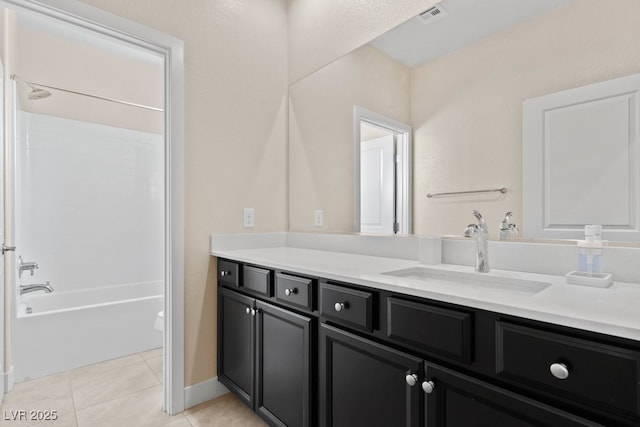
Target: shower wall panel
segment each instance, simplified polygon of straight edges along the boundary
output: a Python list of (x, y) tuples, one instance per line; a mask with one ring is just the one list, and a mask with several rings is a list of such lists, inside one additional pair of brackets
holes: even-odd
[(16, 225), (18, 253), (26, 261), (35, 261), (40, 265), (33, 278), (23, 275), (22, 284), (50, 281), (56, 292), (120, 284), (162, 280), (163, 271), (164, 219), (164, 138), (160, 135), (20, 111), (18, 121), (20, 138), (17, 142), (17, 212)]

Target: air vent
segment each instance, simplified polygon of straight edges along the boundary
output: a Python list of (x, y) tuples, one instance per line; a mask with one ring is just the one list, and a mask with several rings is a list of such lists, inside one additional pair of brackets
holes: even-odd
[(419, 16), (421, 20), (424, 24), (430, 24), (435, 22), (447, 16), (449, 14), (442, 8), (443, 7), (439, 4), (421, 13)]

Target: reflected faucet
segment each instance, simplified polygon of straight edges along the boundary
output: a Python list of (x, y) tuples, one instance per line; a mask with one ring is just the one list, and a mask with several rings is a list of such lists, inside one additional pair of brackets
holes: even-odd
[(54, 290), (49, 281), (48, 280), (45, 284), (41, 284), (21, 285), (19, 287), (20, 295), (37, 291), (42, 290), (46, 292), (46, 293), (50, 293)]
[(477, 247), (475, 271), (485, 273), (490, 271), (488, 256), (488, 229), (486, 224), (481, 215), (477, 210), (473, 210), (472, 214), (477, 218), (477, 224), (470, 224), (464, 229), (464, 237), (476, 237), (476, 246)]
[(512, 223), (510, 223), (510, 219), (512, 215), (512, 212), (506, 212), (505, 216), (500, 225), (499, 230), (499, 236), (500, 240), (507, 240), (513, 235), (517, 234), (519, 231), (516, 225)]

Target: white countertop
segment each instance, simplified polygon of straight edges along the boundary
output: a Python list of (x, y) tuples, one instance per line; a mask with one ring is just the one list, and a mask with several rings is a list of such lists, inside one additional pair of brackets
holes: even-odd
[(414, 267), (425, 267), (448, 271), (474, 272), (472, 266), (449, 265), (443, 264), (427, 266), (411, 260), (282, 246), (250, 249), (212, 249), (212, 255), (286, 271), (340, 281), (502, 313), (640, 341), (640, 284), (615, 282), (610, 288), (596, 288), (566, 284), (565, 276), (557, 276), (492, 269), (488, 276), (521, 279), (551, 283), (548, 287), (535, 294), (489, 287), (455, 284), (437, 279), (428, 281), (388, 275), (382, 273)]

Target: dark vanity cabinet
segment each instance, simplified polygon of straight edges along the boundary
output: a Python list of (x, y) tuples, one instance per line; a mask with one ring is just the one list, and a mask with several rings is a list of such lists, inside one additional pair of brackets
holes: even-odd
[[(231, 289), (220, 287), (218, 295), (219, 322), (218, 327), (219, 350), (218, 355), (218, 376), (220, 381), (238, 396), (264, 419), (274, 426), (310, 426), (312, 418), (312, 366), (312, 351), (315, 347), (312, 341), (312, 318), (275, 305)], [(250, 294), (269, 296), (271, 272), (251, 267), (243, 270), (240, 286), (235, 287), (249, 289)], [(242, 282), (250, 276), (248, 287)]]
[(421, 359), (327, 325), (320, 324), (320, 425), (325, 426), (343, 427), (362, 426), (380, 427), (393, 426), (420, 426), (422, 396), (418, 387), (411, 387), (407, 382), (407, 377), (414, 375), (417, 383), (422, 364)]
[(467, 427), (471, 426), (486, 427), (504, 426), (515, 427), (531, 427), (544, 426), (573, 427), (602, 426), (603, 424), (593, 422), (553, 407), (449, 369), (430, 363), (425, 363), (425, 376), (420, 388), (425, 392), (424, 417), (426, 426), (435, 427)]
[(220, 380), (272, 425), (337, 427), (378, 426), (411, 427), (640, 426), (640, 342), (367, 287), (315, 278), (224, 260), (219, 261), (219, 329), (218, 370)]

